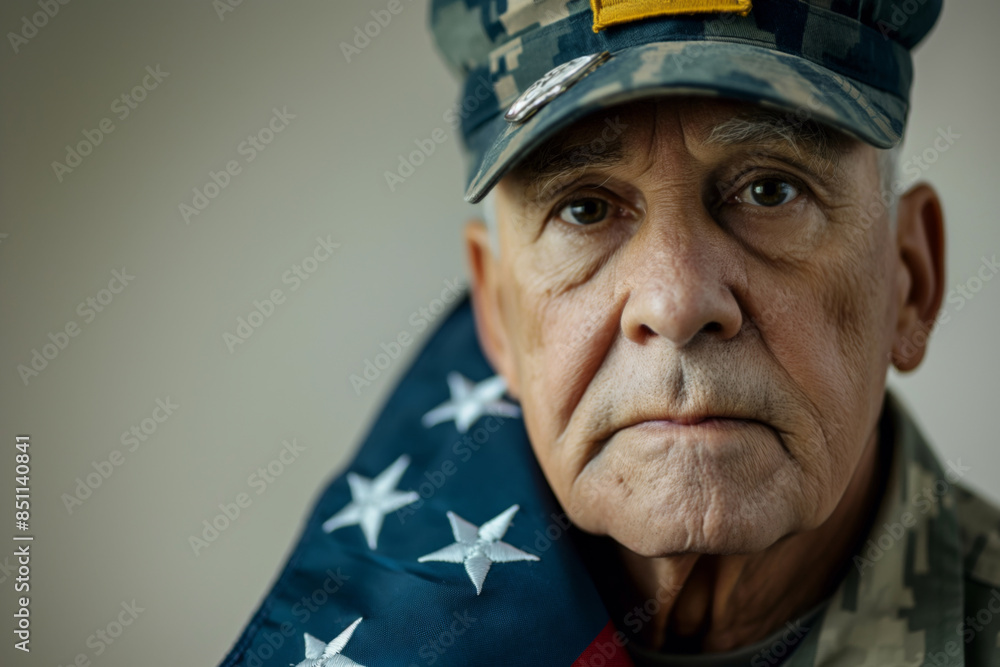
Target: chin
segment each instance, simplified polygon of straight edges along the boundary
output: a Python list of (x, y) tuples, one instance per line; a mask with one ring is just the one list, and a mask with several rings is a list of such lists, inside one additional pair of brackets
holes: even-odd
[(617, 434), (580, 472), (573, 485), (568, 512), (576, 525), (590, 532), (608, 536), (638, 554), (650, 557), (685, 553), (742, 554), (762, 551), (802, 526), (803, 490), (807, 486), (799, 469), (769, 429), (756, 427), (698, 437), (679, 437), (672, 434), (633, 432)]
[(761, 515), (758, 511), (751, 516), (736, 513), (721, 517), (713, 510), (706, 513), (672, 513), (654, 512), (646, 514), (639, 510), (623, 508), (623, 512), (634, 512), (633, 516), (643, 516), (641, 520), (616, 521), (607, 526), (606, 534), (621, 545), (642, 556), (657, 557), (695, 553), (717, 555), (749, 554), (764, 551), (791, 531), (783, 512)]
[(591, 479), (589, 489), (567, 510), (574, 523), (589, 532), (610, 537), (637, 554), (649, 557), (694, 553), (724, 555), (753, 553), (765, 550), (783, 537), (799, 529), (801, 521), (791, 487), (779, 483), (759, 484), (746, 478), (739, 480), (728, 477), (715, 478), (682, 473), (657, 476), (647, 481), (636, 480), (625, 484), (625, 475), (615, 475), (603, 483)]

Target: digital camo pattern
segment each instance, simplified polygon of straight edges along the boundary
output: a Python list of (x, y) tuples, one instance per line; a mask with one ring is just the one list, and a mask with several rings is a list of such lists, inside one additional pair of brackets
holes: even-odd
[(967, 624), (963, 629), (963, 638), (967, 665), (1000, 665), (1000, 511), (993, 505), (965, 489), (959, 487), (956, 491), (956, 501), (962, 544), (964, 583), (964, 617)]
[(854, 567), (839, 587), (822, 618), (784, 665), (788, 667), (1000, 666), (1000, 510), (956, 483), (967, 470), (960, 460), (941, 465), (911, 418), (891, 392), (885, 393), (895, 435), (894, 460), (886, 493), (870, 534), (854, 560)]
[(829, 75), (812, 63), (759, 47), (733, 43), (667, 42), (647, 45), (615, 55), (542, 109), (524, 124), (507, 123), (501, 117), (487, 124), (481, 132), (493, 137), (467, 187), (466, 199), (477, 202), (516, 161), (559, 130), (585, 115), (631, 100), (655, 94), (723, 95), (788, 110), (788, 119), (791, 124), (810, 118), (831, 123), (880, 147), (888, 147), (900, 141), (906, 104), (891, 95), (872, 90), (864, 93), (847, 79), (839, 77), (841, 88), (834, 90), (827, 83)]
[[(749, 14), (707, 14), (648, 18), (594, 32), (590, 0), (433, 0), (430, 23), (439, 49), (452, 71), (464, 79), (463, 95), (455, 106), (470, 164), (466, 200), (477, 202), (505, 172), (539, 142), (586, 113), (642, 96), (671, 93), (716, 94), (774, 106), (830, 123), (878, 147), (887, 148), (900, 142), (907, 114), (912, 71), (909, 49), (929, 31), (940, 12), (941, 0), (905, 0), (903, 9), (882, 0), (757, 0)], [(570, 60), (606, 50), (612, 54), (610, 59), (523, 124), (510, 124), (501, 117), (517, 97), (551, 69)], [(576, 87), (584, 92), (570, 95)]]

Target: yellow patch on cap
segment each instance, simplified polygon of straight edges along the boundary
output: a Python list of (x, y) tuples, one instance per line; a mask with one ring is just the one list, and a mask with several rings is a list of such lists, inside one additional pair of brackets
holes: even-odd
[(593, 31), (597, 32), (612, 25), (620, 24), (659, 16), (713, 12), (735, 13), (746, 16), (752, 8), (751, 0), (590, 0), (594, 16)]

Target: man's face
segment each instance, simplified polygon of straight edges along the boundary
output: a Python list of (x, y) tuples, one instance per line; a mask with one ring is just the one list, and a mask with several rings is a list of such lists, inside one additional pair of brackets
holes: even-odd
[(789, 115), (794, 146), (774, 132), (714, 132), (713, 128), (758, 108), (730, 101), (673, 97), (632, 103), (579, 122), (555, 141), (555, 150), (538, 152), (496, 186), (501, 248), (494, 276), (499, 336), (506, 341), (494, 362), (520, 402), (535, 454), (552, 488), (573, 521), (586, 531), (608, 535), (639, 554), (650, 556), (687, 552), (731, 553), (758, 551), (788, 534), (817, 527), (832, 513), (851, 479), (878, 417), (900, 300), (897, 251), (886, 211), (877, 206), (880, 183), (875, 148), (836, 133), (810, 135)]

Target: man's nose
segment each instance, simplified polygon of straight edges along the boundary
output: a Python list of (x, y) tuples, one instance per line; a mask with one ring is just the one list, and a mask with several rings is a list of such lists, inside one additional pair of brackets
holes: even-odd
[(732, 275), (737, 261), (734, 250), (713, 230), (702, 225), (656, 224), (654, 220), (646, 219), (643, 230), (630, 241), (631, 247), (624, 258), (630, 290), (622, 315), (622, 329), (625, 336), (636, 343), (644, 344), (655, 336), (662, 337), (679, 350), (701, 335), (727, 340), (735, 336), (742, 328), (743, 316), (739, 303), (727, 284), (727, 275)]

